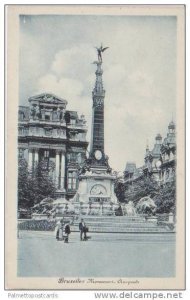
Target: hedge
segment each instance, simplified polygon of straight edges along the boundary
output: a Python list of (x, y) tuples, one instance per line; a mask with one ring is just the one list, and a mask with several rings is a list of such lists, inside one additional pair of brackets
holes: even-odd
[(56, 221), (39, 220), (26, 220), (28, 221), (23, 221), (23, 222), (18, 224), (18, 229), (22, 230), (26, 230), (43, 231), (55, 231)]

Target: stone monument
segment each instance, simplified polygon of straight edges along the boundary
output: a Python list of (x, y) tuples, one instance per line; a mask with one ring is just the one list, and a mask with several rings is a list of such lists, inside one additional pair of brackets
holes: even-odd
[(79, 172), (79, 185), (78, 190), (73, 200), (75, 207), (75, 211), (80, 214), (95, 215), (114, 215), (114, 211), (118, 206), (118, 201), (114, 192), (114, 183), (115, 177), (113, 174), (108, 162), (108, 157), (105, 153), (104, 148), (104, 105), (105, 91), (103, 87), (102, 74), (103, 74), (102, 65), (102, 54), (108, 47), (103, 48), (104, 47), (97, 48), (98, 56), (98, 60), (93, 63), (97, 65), (96, 73), (96, 79), (95, 86), (92, 92), (93, 105), (92, 106), (92, 132), (89, 156), (85, 161)]

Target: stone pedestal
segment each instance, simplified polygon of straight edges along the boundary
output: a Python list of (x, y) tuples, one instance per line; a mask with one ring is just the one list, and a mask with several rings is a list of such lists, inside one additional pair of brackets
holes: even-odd
[(114, 192), (114, 184), (115, 176), (106, 172), (106, 168), (91, 168), (89, 172), (88, 170), (84, 175), (80, 175), (79, 180), (79, 185), (78, 190), (75, 196), (72, 201), (75, 207), (76, 212), (81, 215), (113, 215), (115, 210), (118, 206), (118, 201)]

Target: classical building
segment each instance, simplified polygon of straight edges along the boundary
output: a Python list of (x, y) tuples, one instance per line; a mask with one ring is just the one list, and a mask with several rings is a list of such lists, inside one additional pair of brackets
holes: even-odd
[(72, 111), (66, 110), (67, 101), (52, 94), (46, 93), (29, 98), (29, 106), (19, 106), (18, 127), (18, 154), (19, 158), (25, 158), (28, 163), (28, 169), (32, 172), (37, 164), (42, 161), (49, 171), (49, 173), (57, 186), (57, 196), (61, 196), (65, 195), (69, 199), (75, 195), (78, 185), (78, 169), (80, 164), (82, 164), (86, 156), (86, 151), (88, 144), (86, 140), (86, 135), (87, 131), (86, 122), (83, 115), (79, 117), (76, 111)]
[(95, 86), (92, 93), (93, 104), (92, 107), (92, 132), (89, 157), (85, 162), (81, 171), (79, 178), (79, 187), (76, 195), (73, 200), (75, 203), (75, 207), (77, 207), (77, 203), (83, 204), (83, 211), (80, 207), (80, 213), (93, 214), (104, 214), (113, 213), (113, 205), (117, 205), (117, 200), (116, 196), (114, 192), (114, 183), (115, 177), (112, 173), (112, 171), (108, 163), (108, 158), (104, 150), (104, 105), (105, 91), (103, 87), (102, 76), (103, 72), (102, 67), (102, 60), (98, 55), (98, 61), (94, 62), (97, 66), (96, 73), (96, 79)]

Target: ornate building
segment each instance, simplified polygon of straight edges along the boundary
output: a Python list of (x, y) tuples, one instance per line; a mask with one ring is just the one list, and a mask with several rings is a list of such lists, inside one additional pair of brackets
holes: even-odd
[(175, 124), (172, 120), (168, 126), (168, 131), (166, 136), (163, 141), (161, 135), (157, 134), (155, 138), (155, 143), (153, 148), (151, 151), (147, 145), (144, 159), (145, 163), (141, 168), (136, 168), (136, 164), (134, 163), (127, 162), (126, 167), (124, 173), (124, 181), (128, 187), (132, 186), (134, 182), (138, 181), (143, 176), (149, 176), (153, 178), (161, 185), (167, 184), (169, 182), (175, 180), (176, 156), (176, 139)]
[(176, 134), (175, 129), (176, 127), (174, 122), (172, 121), (171, 121), (168, 127), (168, 132), (166, 137), (163, 142), (161, 146), (161, 158), (160, 156), (161, 163), (160, 168), (161, 182), (164, 184), (166, 184), (175, 180), (176, 166)]
[(25, 158), (28, 163), (28, 169), (32, 172), (37, 164), (41, 162), (48, 168), (49, 172), (57, 187), (57, 196), (61, 196), (65, 195), (69, 198), (73, 197), (76, 192), (78, 185), (78, 169), (80, 164), (82, 164), (86, 156), (86, 151), (88, 144), (86, 140), (86, 135), (87, 131), (86, 122), (83, 115), (79, 118), (77, 112), (66, 110), (67, 101), (52, 94), (46, 93), (29, 98), (29, 106), (19, 106), (18, 127), (18, 154), (19, 158)]
[(146, 152), (144, 160), (145, 160), (145, 165), (143, 169), (145, 174), (148, 175), (148, 174), (152, 176), (157, 182), (159, 182), (161, 178), (160, 177), (160, 153), (162, 142), (162, 138), (160, 134), (157, 134), (155, 138), (155, 143), (153, 148), (150, 152), (148, 145), (147, 144)]
[(172, 120), (168, 126), (168, 130), (167, 134), (162, 143), (162, 138), (159, 133), (156, 137), (156, 142), (152, 151), (146, 150), (145, 161), (144, 171), (146, 175), (153, 176), (155, 180), (161, 184), (162, 185), (172, 181), (175, 180), (176, 155), (176, 141), (175, 124)]
[[(136, 183), (143, 178), (144, 175), (142, 167), (137, 168), (136, 165), (136, 163), (132, 162), (128, 162), (127, 161), (126, 166), (124, 173), (124, 178), (123, 182), (125, 186), (126, 192), (126, 193), (131, 192), (134, 190), (134, 184)], [(127, 196), (125, 196), (125, 197), (127, 201)]]
[(128, 162), (127, 161), (126, 166), (124, 173), (124, 182), (130, 184), (131, 182), (131, 184), (135, 181), (139, 179), (143, 176), (143, 171), (141, 167), (139, 168), (136, 167), (136, 163), (132, 162)]

